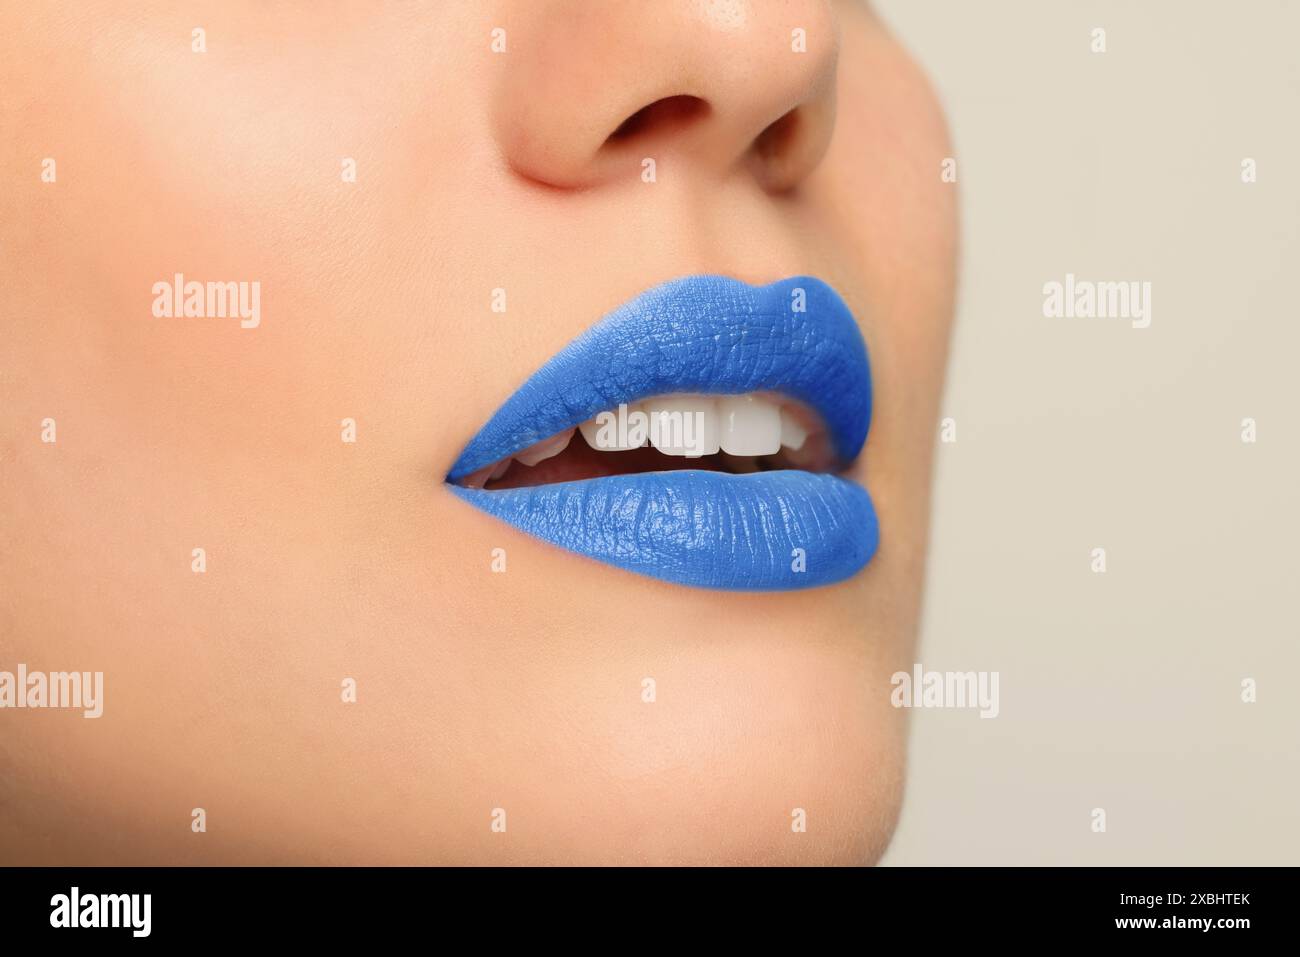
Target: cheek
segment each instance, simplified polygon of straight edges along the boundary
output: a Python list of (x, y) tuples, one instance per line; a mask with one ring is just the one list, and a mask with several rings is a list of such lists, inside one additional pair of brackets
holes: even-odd
[(887, 331), (906, 345), (907, 354), (926, 354), (932, 371), (939, 372), (951, 319), (957, 235), (957, 184), (942, 177), (944, 161), (954, 155), (943, 112), (927, 80), (902, 49), (877, 27), (855, 33), (846, 55), (836, 136), (826, 167), (826, 211), (853, 240), (852, 247), (859, 253), (855, 263), (876, 312), (898, 316)]
[[(860, 476), (868, 480), (881, 509), (892, 512), (896, 542), (923, 542), (928, 505), (928, 486), (955, 296), (957, 249), (957, 184), (943, 179), (943, 162), (953, 154), (940, 104), (920, 70), (874, 19), (859, 11), (849, 15), (866, 19), (861, 29), (848, 30), (842, 59), (841, 96), (835, 138), (819, 188), (826, 191), (821, 203), (848, 241), (865, 322), (864, 331), (871, 352), (876, 400), (866, 456), (859, 462)], [(908, 534), (897, 535), (900, 520)]]
[[(206, 20), (208, 52), (191, 52), (188, 22), (159, 12), (147, 31), (108, 24), (98, 31), (90, 75), (50, 73), (50, 109), (79, 118), (57, 145), (65, 220), (38, 217), (34, 227), (61, 282), (51, 293), (67, 307), (52, 318), (64, 338), (93, 340), (93, 349), (60, 358), (66, 364), (93, 355), (102, 368), (80, 368), (76, 381), (90, 383), (131, 429), (146, 421), (174, 436), (189, 460), (248, 452), (262, 460), (322, 467), (311, 435), (349, 415), (367, 423), (370, 455), (398, 457), (429, 441), (428, 409), (474, 328), (458, 321), (480, 303), (486, 316), (488, 281), (469, 270), (477, 233), (495, 230), (475, 217), (462, 170), (482, 162), (453, 145), (466, 142), (479, 106), (440, 95), (459, 55), (436, 34), (467, 35), (464, 30), (424, 15), (395, 26), (396, 12), (347, 24), (332, 16), (328, 37), (276, 37), (274, 20), (254, 32), (231, 11)], [(258, 283), (261, 325), (244, 330), (235, 322), (153, 320), (154, 284), (181, 273), (187, 280)], [(275, 441), (253, 449), (247, 443), (254, 434), (275, 435)], [(423, 75), (429, 82), (396, 82), (393, 77)], [(392, 63), (392, 71), (375, 71), (375, 62)], [(429, 64), (427, 49), (445, 51)]]

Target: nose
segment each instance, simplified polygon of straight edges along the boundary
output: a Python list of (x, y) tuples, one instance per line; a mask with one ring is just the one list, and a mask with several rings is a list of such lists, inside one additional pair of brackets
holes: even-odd
[(642, 173), (644, 158), (687, 160), (698, 174), (753, 176), (762, 188), (776, 193), (793, 187), (817, 166), (830, 140), (835, 118), (835, 73), (839, 28), (828, 0), (528, 0), (511, 16), (492, 103), (497, 143), (513, 169), (527, 178), (561, 188), (587, 188)]

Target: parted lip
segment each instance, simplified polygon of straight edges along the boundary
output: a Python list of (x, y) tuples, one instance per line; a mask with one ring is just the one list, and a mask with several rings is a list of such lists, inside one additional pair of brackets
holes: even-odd
[(467, 445), (446, 476), (450, 489), (464, 500), (530, 534), (608, 564), (676, 583), (723, 589), (782, 590), (825, 584), (847, 578), (868, 562), (878, 546), (878, 528), (872, 500), (862, 486), (835, 475), (788, 469), (745, 474), (688, 469), (614, 475), (529, 487), (494, 490), (462, 487), (457, 480), (621, 404), (677, 393), (720, 394), (771, 393), (797, 400), (819, 416), (839, 465), (851, 463), (865, 444), (872, 408), (871, 375), (865, 344), (850, 309), (827, 283), (804, 275), (758, 287), (727, 277), (706, 274), (673, 280), (648, 290), (598, 321), (542, 366), (510, 396)]

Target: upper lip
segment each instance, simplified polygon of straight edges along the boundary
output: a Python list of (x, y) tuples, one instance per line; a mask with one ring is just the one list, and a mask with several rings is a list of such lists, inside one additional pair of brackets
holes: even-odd
[(729, 394), (773, 392), (801, 401), (821, 417), (841, 465), (854, 460), (864, 444), (869, 427), (872, 390), (866, 348), (852, 313), (831, 286), (810, 276), (791, 277), (760, 288), (724, 276), (700, 276), (669, 281), (637, 297), (592, 326), (533, 374), (497, 411), (468, 444), (446, 476), (452, 482), (614, 407), (649, 397), (683, 392)]

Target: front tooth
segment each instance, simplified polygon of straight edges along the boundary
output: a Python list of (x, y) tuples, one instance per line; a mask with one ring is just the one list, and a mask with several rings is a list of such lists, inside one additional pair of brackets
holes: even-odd
[(514, 458), (524, 465), (531, 467), (535, 466), (540, 462), (559, 454), (568, 446), (574, 434), (575, 429), (571, 428), (551, 438), (536, 444), (516, 454)]
[(798, 420), (783, 406), (780, 411), (781, 429), (781, 444), (796, 451), (802, 448), (808, 436), (808, 432)]
[(647, 400), (642, 406), (650, 421), (650, 440), (652, 445), (664, 454), (693, 458), (716, 453), (720, 450), (717, 403), (709, 396), (676, 396)]
[(647, 443), (644, 415), (641, 408), (642, 402), (621, 405), (617, 410), (602, 412), (594, 418), (580, 424), (577, 428), (591, 448), (600, 451), (623, 451), (644, 447)]
[(722, 397), (718, 403), (720, 415), (720, 443), (722, 450), (732, 455), (755, 456), (775, 454), (781, 447), (781, 418), (779, 406), (765, 399), (749, 395)]

